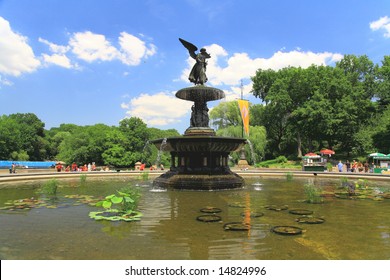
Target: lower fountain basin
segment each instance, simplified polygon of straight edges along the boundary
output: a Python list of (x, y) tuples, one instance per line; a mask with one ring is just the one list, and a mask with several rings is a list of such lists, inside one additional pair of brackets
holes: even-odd
[(220, 137), (207, 135), (193, 136), (186, 135), (181, 137), (174, 137), (163, 139), (159, 139), (151, 141), (160, 151), (168, 151), (171, 155), (171, 166), (169, 171), (154, 180), (154, 186), (178, 189), (207, 190), (213, 190), (239, 188), (243, 186), (244, 181), (241, 177), (230, 170), (229, 165), (229, 153), (240, 150), (242, 146), (246, 144), (246, 139), (229, 137)]

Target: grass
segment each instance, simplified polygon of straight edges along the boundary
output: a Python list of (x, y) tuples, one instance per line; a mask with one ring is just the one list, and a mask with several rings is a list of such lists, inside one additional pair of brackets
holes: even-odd
[(283, 156), (279, 156), (278, 158), (271, 160), (264, 161), (256, 164), (256, 167), (265, 168), (271, 168), (290, 169), (295, 169), (300, 170), (302, 169), (302, 165), (301, 161), (291, 161), (287, 160), (287, 158)]

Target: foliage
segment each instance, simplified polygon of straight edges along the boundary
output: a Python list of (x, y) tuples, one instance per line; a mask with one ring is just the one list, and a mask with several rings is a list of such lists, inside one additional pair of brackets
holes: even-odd
[(7, 115), (0, 116), (0, 159), (27, 160), (25, 159), (34, 160), (39, 160), (46, 156), (44, 132), (44, 123), (39, 120), (35, 114), (29, 113), (25, 114), (19, 113), (6, 116)]
[(87, 175), (85, 174), (81, 174), (80, 177), (80, 184), (83, 185), (85, 184), (87, 179)]
[[(243, 138), (243, 134), (242, 123), (238, 105), (236, 101), (232, 101), (228, 102), (222, 102), (211, 110), (210, 115), (210, 119), (216, 128), (218, 128), (216, 132), (218, 136)], [(264, 158), (265, 153), (266, 139), (267, 137), (265, 127), (261, 126), (255, 126), (251, 125), (249, 131), (250, 131), (248, 139), (250, 143), (245, 146), (246, 159), (252, 164)], [(240, 156), (239, 151), (231, 154), (234, 161), (237, 162)], [(251, 123), (251, 116), (250, 121)]]
[(57, 194), (58, 182), (55, 178), (49, 180), (45, 182), (44, 182), (39, 191), (40, 193), (51, 196), (55, 196)]
[[(261, 99), (265, 104), (257, 116), (256, 121), (267, 128), (267, 140), (266, 157), (275, 157), (281, 154), (289, 154), (296, 153), (296, 157), (301, 157), (304, 151), (318, 150), (323, 146), (337, 148), (337, 152), (352, 153), (367, 153), (366, 149), (358, 149), (357, 144), (354, 140), (354, 136), (375, 117), (378, 112), (378, 107), (376, 103), (380, 103), (388, 96), (385, 89), (381, 89), (380, 85), (390, 80), (390, 75), (384, 69), (390, 65), (390, 59), (386, 57), (382, 68), (375, 65), (365, 56), (359, 57), (347, 54), (335, 67), (313, 65), (305, 69), (293, 67), (288, 67), (277, 71), (271, 70), (258, 70), (253, 78), (253, 94)], [(373, 143), (368, 139), (367, 143)], [(379, 98), (378, 102), (374, 98)], [(366, 148), (370, 148), (368, 144)]]
[(104, 208), (104, 211), (94, 211), (90, 212), (89, 216), (95, 220), (126, 221), (132, 221), (139, 220), (142, 215), (139, 211), (136, 210), (140, 196), (139, 190), (128, 187), (120, 189), (116, 194), (112, 194), (105, 197), (105, 199), (100, 201), (96, 203), (96, 206)]
[(321, 196), (321, 190), (320, 190), (313, 184), (309, 183), (304, 185), (304, 191), (306, 198), (306, 202), (311, 203), (321, 203), (323, 202), (323, 198)]
[(255, 165), (258, 167), (266, 167), (266, 168), (276, 164), (279, 165), (281, 165), (288, 162), (287, 158), (284, 156), (280, 156), (275, 159), (264, 161), (257, 164)]

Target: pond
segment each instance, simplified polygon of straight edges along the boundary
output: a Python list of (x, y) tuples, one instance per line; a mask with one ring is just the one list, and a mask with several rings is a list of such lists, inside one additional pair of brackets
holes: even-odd
[[(389, 183), (382, 181), (368, 181), (370, 194), (350, 197), (344, 193), (340, 179), (269, 177), (247, 179), (243, 189), (210, 192), (166, 190), (152, 188), (152, 182), (121, 177), (110, 179), (60, 180), (56, 199), (30, 209), (0, 210), (0, 259), (75, 260), (91, 259), (114, 260), (128, 259), (147, 260), (254, 260), (258, 259), (275, 260), (335, 260), (340, 259), (349, 260), (390, 259), (390, 200), (387, 194), (390, 190)], [(97, 211), (97, 207), (90, 205), (91, 199), (109, 195), (125, 186), (132, 186), (140, 189), (141, 197), (138, 208), (143, 215), (140, 221), (125, 222), (95, 221), (89, 217), (89, 212)], [(37, 191), (43, 181), (30, 181), (23, 183), (1, 183), (0, 188), (0, 208), (7, 208), (10, 203), (28, 198), (40, 199), (41, 195)], [(323, 203), (308, 203), (304, 187), (309, 184), (322, 191)], [(290, 213), (294, 208), (312, 211), (311, 217), (321, 218), (322, 224), (310, 224), (298, 222), (303, 216)], [(219, 208), (220, 212), (212, 215), (221, 217), (219, 222), (200, 222), (198, 217), (205, 214), (199, 210), (210, 209)], [(226, 230), (223, 225), (234, 222), (250, 224), (247, 230)], [(302, 234), (288, 235), (295, 231), (284, 227), (281, 235), (271, 231), (275, 226), (289, 226), (302, 228)]]

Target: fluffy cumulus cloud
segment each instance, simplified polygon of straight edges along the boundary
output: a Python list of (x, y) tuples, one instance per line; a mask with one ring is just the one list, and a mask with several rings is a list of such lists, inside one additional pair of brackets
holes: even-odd
[(156, 48), (153, 44), (149, 44), (147, 47), (145, 42), (131, 34), (125, 32), (121, 32), (119, 39), (119, 43), (121, 48), (119, 59), (124, 63), (128, 65), (136, 65), (140, 64), (141, 60), (150, 57), (156, 53)]
[(39, 42), (40, 42), (47, 45), (52, 53), (53, 54), (45, 54), (47, 53), (42, 54), (42, 58), (46, 65), (50, 65), (52, 64), (69, 69), (72, 68), (77, 68), (77, 64), (73, 64), (70, 59), (67, 55), (67, 53), (70, 49), (70, 46), (57, 45), (42, 38), (38, 38)]
[[(16, 77), (24, 73), (30, 73), (36, 70), (41, 64), (34, 54), (33, 49), (29, 46), (27, 37), (23, 36), (12, 30), (12, 29), (8, 21), (1, 17), (0, 18), (0, 74), (7, 75), (15, 76)], [(1, 80), (4, 85), (4, 78)]]
[(89, 63), (98, 62), (107, 62), (117, 60), (124, 64), (131, 66), (138, 66), (142, 60), (148, 58), (156, 53), (156, 49), (155, 45), (146, 42), (135, 36), (125, 32), (120, 33), (117, 42), (112, 42), (107, 39), (105, 35), (93, 33), (89, 31), (77, 32), (72, 34), (67, 45), (58, 45), (45, 39), (39, 38), (40, 42), (49, 46), (50, 54), (42, 54), (42, 58), (46, 64), (54, 64), (66, 68), (79, 68), (77, 61), (72, 63), (70, 56), (73, 61), (82, 60)]
[(130, 100), (130, 102), (121, 104), (122, 108), (127, 110), (126, 113), (126, 117), (136, 116), (140, 118), (147, 124), (151, 126), (164, 126), (170, 124), (179, 122), (182, 117), (186, 115), (189, 111), (191, 107), (192, 103), (176, 98), (173, 93), (161, 92), (154, 94), (142, 94), (139, 96)]
[(106, 61), (111, 61), (117, 57), (118, 57), (118, 50), (108, 41), (104, 35), (99, 34), (95, 34), (89, 31), (81, 32), (75, 33), (68, 43), (71, 48), (73, 53), (80, 59), (84, 60), (88, 62), (92, 62), (97, 60)]
[(152, 44), (147, 44), (139, 38), (131, 34), (124, 32), (120, 33), (118, 40), (118, 48), (102, 34), (96, 34), (89, 31), (83, 32), (75, 33), (70, 40), (69, 45), (72, 51), (77, 57), (77, 58), (88, 62), (101, 61), (109, 61), (118, 60), (127, 65), (134, 66), (139, 65), (142, 60), (148, 58), (156, 53), (156, 47)]
[(390, 38), (390, 18), (386, 16), (380, 18), (379, 19), (370, 23), (370, 29), (374, 31), (380, 30), (384, 31), (384, 37), (389, 38)]

